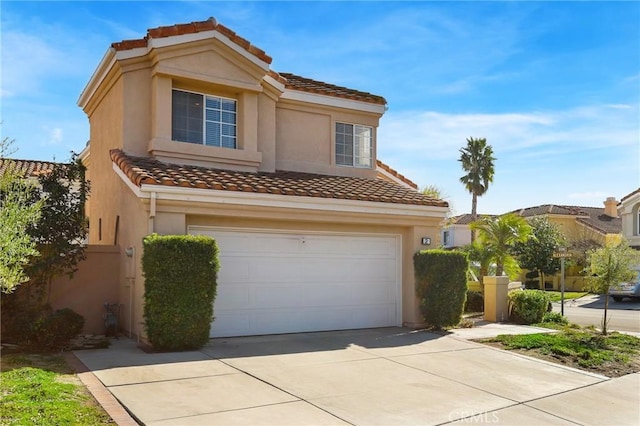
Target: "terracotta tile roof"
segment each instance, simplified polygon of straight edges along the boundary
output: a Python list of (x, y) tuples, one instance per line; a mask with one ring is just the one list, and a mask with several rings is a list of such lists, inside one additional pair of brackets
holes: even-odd
[[(451, 218), (449, 221), (451, 224), (466, 225), (470, 224), (472, 221), (472, 215), (470, 214), (461, 214), (463, 215), (458, 215)], [(478, 214), (477, 217), (478, 219), (484, 217), (497, 217), (497, 215), (482, 214)]]
[(386, 164), (379, 160), (376, 160), (376, 166), (384, 170), (398, 179), (402, 181), (411, 187), (417, 190), (418, 189), (418, 185)]
[(548, 204), (517, 210), (513, 212), (524, 217), (531, 217), (550, 214), (557, 215), (564, 215), (575, 216), (577, 221), (603, 234), (616, 234), (622, 232), (622, 222), (620, 217), (613, 218), (605, 214), (605, 209), (598, 207), (584, 207), (578, 206), (556, 205)]
[(129, 156), (119, 149), (110, 150), (111, 159), (137, 187), (143, 184), (173, 186), (214, 190), (247, 192), (336, 199), (342, 199), (413, 205), (448, 207), (447, 202), (431, 198), (413, 190), (385, 180), (334, 176), (294, 172), (278, 171), (274, 173), (255, 173), (224, 170), (195, 166), (181, 165), (161, 162), (153, 158)]
[(623, 202), (635, 195), (640, 193), (640, 188), (637, 189), (626, 195), (621, 199), (619, 204), (618, 205), (622, 204), (622, 202)]
[(285, 87), (289, 89), (343, 98), (358, 100), (382, 105), (386, 105), (387, 101), (383, 97), (366, 92), (363, 92), (323, 82), (314, 80), (289, 73), (278, 73), (286, 79)]
[(7, 170), (12, 165), (19, 174), (26, 177), (37, 177), (41, 174), (51, 172), (55, 167), (64, 165), (64, 163), (60, 163), (32, 160), (24, 160), (14, 159), (0, 158), (0, 175), (3, 175)]
[(245, 39), (236, 34), (235, 32), (223, 25), (218, 23), (212, 16), (207, 21), (199, 21), (183, 24), (177, 24), (170, 26), (163, 26), (147, 30), (147, 35), (141, 39), (125, 40), (118, 42), (112, 43), (112, 47), (118, 51), (128, 50), (141, 47), (147, 47), (149, 40), (161, 38), (215, 30), (228, 38), (233, 42), (266, 63), (271, 64), (272, 58), (266, 54), (263, 50), (255, 46)]

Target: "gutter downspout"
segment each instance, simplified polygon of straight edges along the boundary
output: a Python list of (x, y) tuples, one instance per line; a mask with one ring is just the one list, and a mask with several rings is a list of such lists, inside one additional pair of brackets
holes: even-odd
[(155, 227), (154, 221), (156, 214), (156, 206), (157, 194), (155, 191), (150, 193), (150, 208), (149, 215), (148, 230), (149, 234), (150, 234), (154, 233)]

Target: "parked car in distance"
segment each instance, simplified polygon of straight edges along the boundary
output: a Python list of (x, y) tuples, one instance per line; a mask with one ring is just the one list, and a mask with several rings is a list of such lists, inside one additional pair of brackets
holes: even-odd
[(609, 288), (609, 294), (613, 299), (614, 301), (618, 302), (622, 301), (625, 297), (629, 298), (633, 300), (640, 300), (640, 267), (636, 267), (634, 270), (636, 274), (634, 279), (628, 282), (621, 283), (615, 288)]

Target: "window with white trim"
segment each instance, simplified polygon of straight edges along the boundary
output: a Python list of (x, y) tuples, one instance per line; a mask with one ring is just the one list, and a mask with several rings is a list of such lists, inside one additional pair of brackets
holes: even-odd
[(219, 147), (236, 149), (237, 145), (237, 101), (233, 99), (202, 94), (174, 89), (172, 93), (172, 140), (177, 141)]
[(349, 166), (363, 168), (372, 168), (373, 162), (373, 127), (343, 123), (336, 123), (336, 132), (335, 136), (336, 144), (335, 148), (336, 155), (335, 159), (337, 165)]

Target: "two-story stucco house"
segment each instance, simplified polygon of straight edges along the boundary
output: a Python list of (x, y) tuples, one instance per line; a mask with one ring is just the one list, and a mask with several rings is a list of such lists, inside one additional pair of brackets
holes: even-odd
[(622, 223), (622, 236), (628, 241), (630, 246), (639, 250), (640, 250), (640, 187), (634, 191), (622, 197), (618, 207)]
[(149, 234), (202, 234), (214, 237), (219, 244), (221, 266), (211, 336), (231, 336), (403, 325), (414, 326), (422, 322), (415, 297), (412, 256), (428, 238), (437, 244), (440, 225), (448, 209), (447, 203), (419, 194), (408, 180), (377, 160), (377, 126), (387, 104), (383, 97), (272, 70), (269, 55), (212, 18), (205, 21), (150, 29), (144, 38), (114, 43), (107, 51), (77, 102), (90, 119), (90, 141), (83, 154), (92, 188), (88, 209), (90, 224), (90, 244), (118, 244), (121, 248), (121, 274), (118, 285), (123, 327), (142, 338), (144, 280), (140, 263), (143, 237)]

